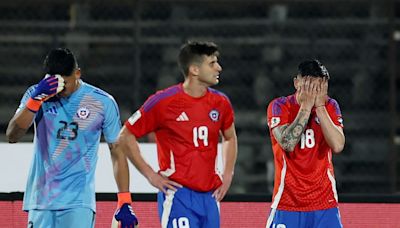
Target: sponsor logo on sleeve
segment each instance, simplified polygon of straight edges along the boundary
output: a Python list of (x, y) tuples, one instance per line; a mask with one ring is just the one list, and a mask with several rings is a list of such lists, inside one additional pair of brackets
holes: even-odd
[(137, 120), (140, 119), (141, 115), (141, 114), (140, 110), (138, 110), (133, 114), (132, 115), (128, 120), (128, 121), (130, 125), (134, 125)]
[(343, 120), (340, 116), (338, 119), (338, 121), (343, 128)]
[(280, 121), (280, 117), (272, 117), (270, 123), (270, 128), (274, 128), (275, 127), (279, 124), (281, 120)]

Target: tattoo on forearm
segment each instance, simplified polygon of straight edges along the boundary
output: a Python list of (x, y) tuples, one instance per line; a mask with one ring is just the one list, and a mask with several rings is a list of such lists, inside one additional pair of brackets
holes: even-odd
[(297, 116), (293, 122), (289, 125), (281, 128), (277, 131), (278, 135), (277, 140), (281, 142), (280, 143), (282, 147), (285, 151), (293, 151), (294, 148), (301, 138), (301, 136), (304, 131), (310, 115), (310, 112), (305, 110), (300, 110)]

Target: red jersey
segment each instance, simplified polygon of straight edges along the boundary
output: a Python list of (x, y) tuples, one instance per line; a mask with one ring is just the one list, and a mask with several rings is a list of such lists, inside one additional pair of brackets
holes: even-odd
[(129, 118), (124, 125), (138, 138), (155, 131), (158, 156), (158, 160), (160, 168), (159, 172), (173, 180), (193, 190), (204, 192), (213, 190), (219, 187), (222, 183), (220, 176), (216, 173), (216, 168), (217, 148), (219, 140), (220, 132), (225, 130), (232, 126), (234, 119), (233, 109), (229, 100), (226, 95), (214, 89), (208, 88), (206, 94), (201, 97), (195, 98), (183, 92), (182, 83), (160, 91), (149, 97), (142, 107)]
[[(275, 99), (269, 104), (267, 112), (268, 123), (274, 156), (275, 172), (275, 177), (272, 207), (282, 210), (295, 211), (310, 211), (327, 209), (337, 207), (338, 203), (332, 160), (332, 152), (324, 138), (321, 127), (314, 108), (312, 109), (309, 120), (300, 141), (296, 146), (293, 152), (285, 152), (274, 137), (272, 131), (275, 127), (292, 123), (296, 117), (300, 107), (295, 98), (295, 94), (287, 97), (282, 97)], [(329, 115), (334, 124), (343, 128), (341, 113), (338, 103), (333, 99), (329, 98), (326, 107)]]

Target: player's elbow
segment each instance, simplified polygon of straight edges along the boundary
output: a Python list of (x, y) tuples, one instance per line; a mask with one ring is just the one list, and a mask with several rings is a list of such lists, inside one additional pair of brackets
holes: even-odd
[(294, 151), (294, 147), (292, 148), (286, 148), (285, 151), (290, 153)]
[(286, 144), (282, 144), (284, 145), (281, 145), (282, 149), (287, 152), (289, 152), (289, 153), (294, 151), (295, 150), (295, 146)]
[(343, 151), (345, 143), (345, 138), (343, 134), (342, 137), (340, 137), (335, 141), (331, 147), (332, 151), (335, 153), (339, 153)]
[(18, 139), (11, 137), (13, 136), (7, 135), (7, 139), (8, 143), (17, 143), (18, 141)]
[(343, 151), (344, 147), (344, 142), (342, 143), (341, 141), (340, 143), (336, 143), (331, 146), (332, 151), (335, 153), (339, 153)]
[(6, 137), (8, 142), (10, 143), (14, 143), (18, 142), (19, 138), (18, 138), (16, 133), (15, 135), (15, 131), (13, 131), (9, 126), (6, 131)]

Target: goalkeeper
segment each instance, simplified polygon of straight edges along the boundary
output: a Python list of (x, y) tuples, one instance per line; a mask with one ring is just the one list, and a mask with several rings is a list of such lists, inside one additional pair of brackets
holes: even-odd
[(94, 181), (96, 162), (101, 133), (104, 133), (104, 137), (110, 148), (114, 174), (119, 189), (117, 210), (115, 216), (123, 227), (132, 227), (138, 223), (131, 207), (131, 196), (129, 190), (129, 172), (126, 158), (116, 145), (119, 131), (121, 127), (120, 118), (117, 104), (112, 96), (100, 89), (81, 81), (81, 71), (73, 54), (67, 49), (52, 49), (44, 60), (45, 77), (37, 84), (32, 86), (26, 91), (14, 116), (10, 121), (7, 130), (7, 138), (10, 143), (15, 143), (22, 137), (33, 123), (35, 125), (34, 150), (33, 160), (27, 182), (23, 205), (23, 210), (28, 212), (28, 227), (55, 227), (59, 228), (94, 227), (96, 211)]

